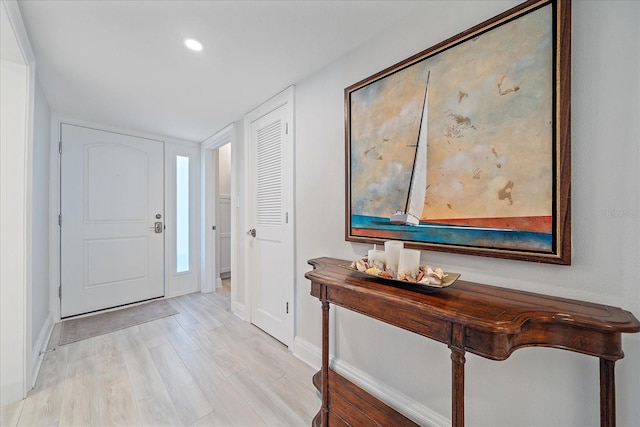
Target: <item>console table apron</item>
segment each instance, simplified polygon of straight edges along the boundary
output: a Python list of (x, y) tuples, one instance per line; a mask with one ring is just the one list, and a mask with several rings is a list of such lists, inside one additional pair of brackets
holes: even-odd
[(621, 333), (640, 332), (640, 322), (629, 312), (619, 308), (459, 280), (451, 287), (427, 294), (394, 286), (345, 268), (351, 262), (329, 258), (316, 258), (308, 261), (315, 268), (305, 275), (311, 282), (311, 294), (322, 302), (322, 369), (314, 375), (313, 382), (322, 394), (322, 408), (313, 421), (313, 426), (360, 425), (417, 425), (404, 416), (339, 375), (329, 367), (329, 304), (334, 304), (444, 343), (451, 349), (452, 371), (452, 426), (459, 427), (464, 426), (464, 379), (465, 351), (493, 360), (505, 360), (518, 348), (530, 346), (547, 346), (581, 353), (600, 358), (600, 402), (601, 426), (615, 427), (615, 362), (624, 356), (621, 344)]

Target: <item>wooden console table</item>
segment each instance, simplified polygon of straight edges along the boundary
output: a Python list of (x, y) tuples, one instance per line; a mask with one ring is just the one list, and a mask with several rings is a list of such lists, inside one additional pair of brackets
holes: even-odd
[(345, 268), (351, 262), (329, 258), (319, 258), (308, 261), (315, 268), (305, 275), (311, 282), (311, 295), (320, 299), (322, 306), (322, 369), (314, 375), (313, 382), (322, 394), (322, 406), (311, 425), (318, 426), (380, 425), (412, 426), (416, 424), (329, 368), (329, 304), (334, 304), (444, 343), (451, 349), (452, 371), (452, 426), (459, 427), (464, 426), (464, 375), (465, 351), (493, 360), (505, 360), (517, 349), (529, 346), (547, 346), (581, 353), (600, 358), (600, 400), (601, 426), (615, 427), (615, 362), (624, 356), (621, 344), (621, 333), (640, 332), (640, 323), (630, 312), (614, 307), (480, 284), (459, 280), (450, 287), (429, 294), (389, 285), (374, 278), (367, 278)]

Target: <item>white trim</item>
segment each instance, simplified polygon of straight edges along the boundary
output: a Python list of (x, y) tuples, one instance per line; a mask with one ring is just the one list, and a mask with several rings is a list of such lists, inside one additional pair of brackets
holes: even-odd
[(54, 327), (53, 317), (50, 311), (40, 331), (33, 347), (31, 367), (33, 374), (30, 387), (34, 387), (42, 364), (43, 354), (46, 350)]
[(316, 346), (304, 339), (297, 335), (294, 340), (292, 351), (293, 355), (315, 369), (321, 369), (322, 359), (321, 347)]
[(446, 427), (451, 426), (451, 420), (434, 411), (417, 401), (377, 380), (368, 374), (339, 359), (334, 360), (333, 368), (336, 372), (361, 388), (370, 394), (379, 399), (420, 425), (436, 427)]
[(31, 47), (27, 32), (23, 22), (20, 10), (16, 0), (2, 0), (13, 30), (19, 44), (20, 49), (24, 58), (26, 64), (30, 67), (35, 67), (36, 58)]
[(56, 114), (52, 111), (51, 116), (50, 166), (49, 177), (49, 267), (50, 286), (49, 290), (50, 308), (55, 323), (61, 321), (61, 309), (58, 289), (60, 285), (60, 229), (58, 223), (58, 216), (60, 212), (60, 159), (58, 145), (61, 137), (60, 132), (60, 125), (63, 121), (58, 118)]
[[(246, 306), (237, 301), (232, 300), (231, 303), (231, 309), (232, 311), (236, 316), (244, 321), (249, 322), (248, 317), (246, 313)], [(232, 287), (233, 289), (233, 284)]]
[[(218, 195), (218, 174), (217, 149), (229, 143), (233, 152), (235, 143), (234, 132), (234, 125), (231, 124), (203, 141), (201, 145), (202, 190), (201, 195), (202, 210), (201, 221), (202, 238), (201, 259), (201, 293), (212, 292), (215, 282), (215, 287), (221, 287), (218, 247), (217, 233), (211, 233), (211, 228), (216, 222), (216, 199)], [(231, 246), (232, 258), (232, 272), (234, 268), (234, 239), (232, 230)], [(231, 182), (233, 188), (235, 177), (233, 163), (231, 169)], [(236, 287), (232, 285), (231, 290), (231, 296), (232, 302), (237, 292)], [(234, 230), (235, 219), (233, 214), (231, 229)], [(232, 207), (236, 205), (232, 193), (231, 198)]]
[[(334, 371), (393, 408), (420, 425), (436, 427), (447, 427), (451, 425), (451, 420), (432, 410), (423, 404), (394, 389), (379, 381), (372, 376), (337, 358), (330, 353), (330, 365)], [(321, 369), (321, 348), (299, 337), (295, 337), (293, 355), (315, 369)]]

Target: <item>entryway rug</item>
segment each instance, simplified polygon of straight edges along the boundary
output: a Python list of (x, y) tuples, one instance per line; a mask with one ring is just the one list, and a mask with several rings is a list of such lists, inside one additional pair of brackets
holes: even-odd
[(151, 302), (135, 306), (82, 318), (68, 320), (63, 322), (60, 336), (59, 345), (63, 345), (105, 334), (118, 330), (166, 317), (179, 313), (165, 300), (158, 300)]

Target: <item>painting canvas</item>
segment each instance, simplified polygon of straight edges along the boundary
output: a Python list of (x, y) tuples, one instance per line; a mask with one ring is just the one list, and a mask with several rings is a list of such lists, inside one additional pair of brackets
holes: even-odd
[(347, 240), (378, 242), (397, 239), (422, 248), (558, 263), (568, 263), (561, 239), (567, 231), (568, 190), (560, 186), (561, 178), (570, 179), (561, 157), (568, 155), (568, 141), (558, 117), (560, 113), (558, 80), (562, 74), (558, 67), (558, 29), (556, 16), (564, 2), (538, 1), (525, 4), (442, 44), (345, 90), (347, 129)]

